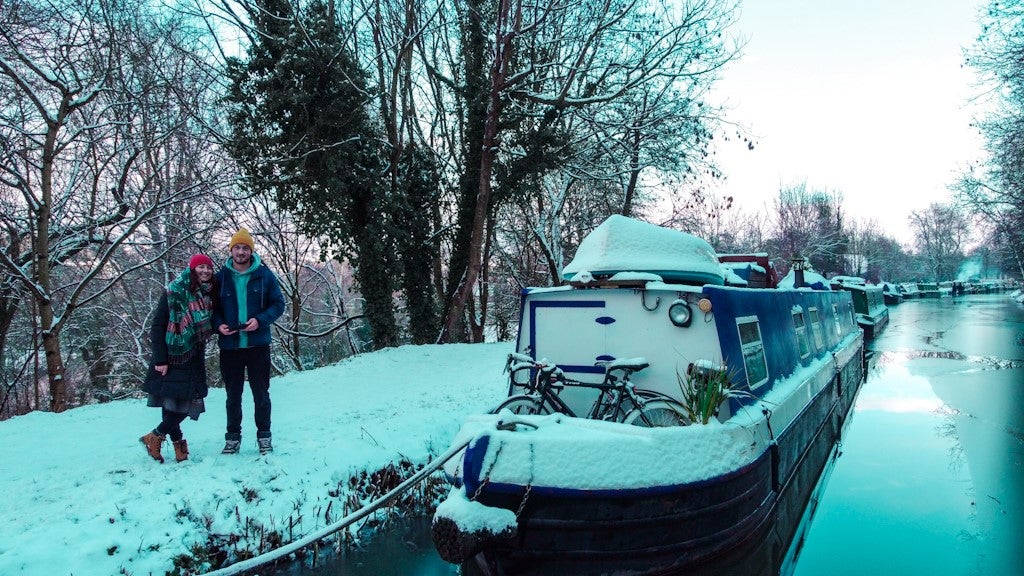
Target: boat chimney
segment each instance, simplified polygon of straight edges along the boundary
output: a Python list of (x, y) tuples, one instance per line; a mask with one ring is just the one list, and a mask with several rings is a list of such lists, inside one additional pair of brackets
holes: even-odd
[(806, 258), (803, 257), (798, 253), (792, 257), (792, 268), (794, 272), (794, 288), (800, 288), (805, 286), (804, 272), (806, 268)]

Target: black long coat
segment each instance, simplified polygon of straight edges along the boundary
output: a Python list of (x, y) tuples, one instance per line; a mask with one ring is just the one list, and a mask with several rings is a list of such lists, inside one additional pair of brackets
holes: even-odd
[[(207, 375), (205, 357), (205, 341), (200, 341), (196, 346), (193, 356), (187, 363), (176, 365), (168, 363), (168, 354), (165, 336), (169, 319), (169, 309), (167, 295), (163, 294), (155, 312), (150, 332), (150, 336), (153, 353), (148, 373), (143, 385), (143, 391), (162, 397), (188, 400), (207, 397), (208, 392)], [(155, 365), (168, 364), (167, 374), (162, 376), (155, 370)]]

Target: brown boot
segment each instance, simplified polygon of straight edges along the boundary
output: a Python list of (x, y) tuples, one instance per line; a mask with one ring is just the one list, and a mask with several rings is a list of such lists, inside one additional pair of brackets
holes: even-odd
[(141, 443), (143, 443), (148, 453), (153, 459), (163, 463), (164, 459), (161, 453), (161, 446), (166, 437), (163, 435), (159, 434), (155, 431), (151, 431), (139, 439)]
[(174, 448), (176, 461), (181, 462), (188, 459), (189, 454), (187, 442), (183, 437), (181, 440), (175, 441), (172, 442)]

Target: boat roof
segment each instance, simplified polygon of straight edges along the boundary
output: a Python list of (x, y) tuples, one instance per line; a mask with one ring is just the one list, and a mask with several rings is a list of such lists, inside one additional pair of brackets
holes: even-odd
[(566, 280), (607, 277), (624, 272), (654, 274), (667, 283), (725, 285), (725, 275), (714, 250), (708, 242), (690, 234), (619, 215), (612, 215), (583, 239), (573, 259), (563, 270), (563, 276)]
[[(779, 277), (769, 258), (767, 253), (745, 253), (741, 254), (718, 254), (718, 258), (727, 274), (726, 284), (736, 284), (747, 285), (753, 271), (764, 276), (763, 287), (774, 288), (779, 285)], [(737, 275), (740, 282), (732, 280), (729, 275)]]
[[(804, 270), (804, 284), (801, 288), (830, 291), (831, 286), (828, 280), (823, 276), (812, 270)], [(795, 272), (791, 270), (778, 282), (778, 288), (783, 289), (794, 289), (795, 285)]]

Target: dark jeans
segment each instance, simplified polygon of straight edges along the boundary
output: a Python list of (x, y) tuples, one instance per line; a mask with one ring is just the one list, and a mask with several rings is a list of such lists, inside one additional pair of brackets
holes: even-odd
[(170, 411), (165, 408), (162, 411), (162, 421), (157, 427), (156, 431), (163, 435), (169, 435), (172, 441), (177, 441), (182, 439), (183, 435), (179, 424), (187, 417), (187, 413), (179, 413)]
[(242, 418), (242, 396), (246, 373), (253, 396), (255, 413), (254, 417), (257, 430), (257, 437), (271, 437), (271, 401), (269, 391), (270, 383), (271, 359), (269, 346), (220, 351), (220, 368), (226, 391), (227, 439), (240, 439)]

